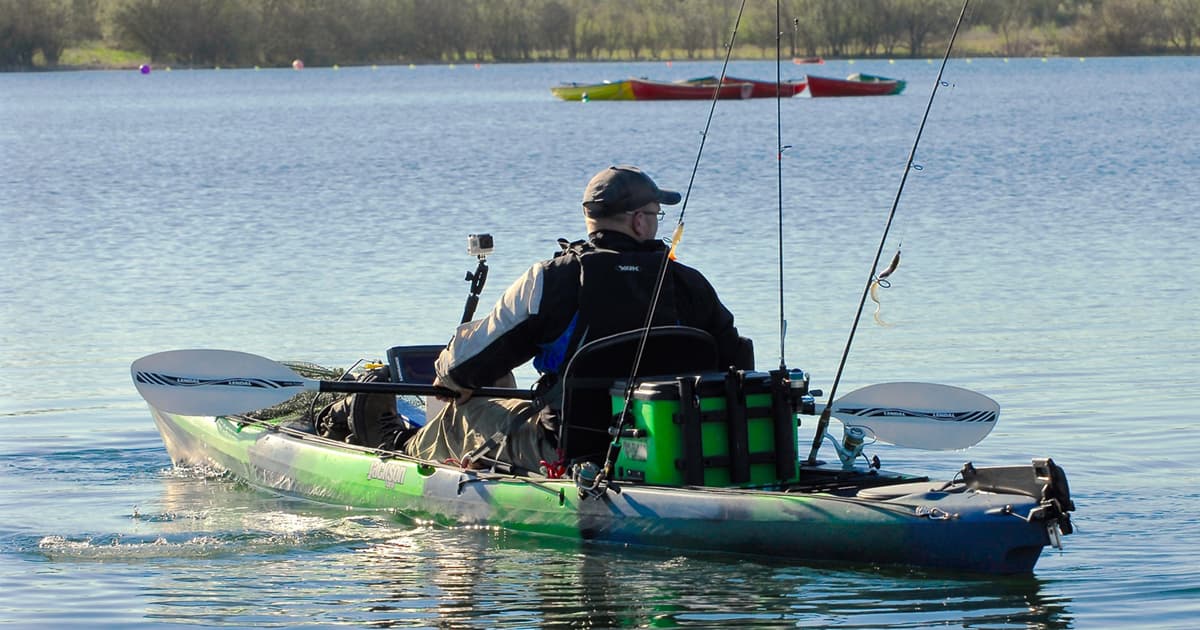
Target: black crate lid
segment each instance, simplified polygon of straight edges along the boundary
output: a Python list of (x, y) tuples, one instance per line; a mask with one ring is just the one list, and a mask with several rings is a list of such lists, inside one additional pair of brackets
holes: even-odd
[[(636, 380), (636, 386), (633, 392), (633, 399), (645, 401), (666, 400), (680, 400), (679, 378), (697, 379), (695, 383), (696, 392), (702, 397), (725, 396), (725, 379), (727, 372), (707, 372), (699, 374), (672, 376), (654, 376)], [(770, 391), (770, 374), (766, 372), (746, 371), (743, 377), (743, 393), (748, 394), (766, 393)], [(614, 383), (609, 394), (616, 397), (624, 397), (627, 380), (623, 379)]]

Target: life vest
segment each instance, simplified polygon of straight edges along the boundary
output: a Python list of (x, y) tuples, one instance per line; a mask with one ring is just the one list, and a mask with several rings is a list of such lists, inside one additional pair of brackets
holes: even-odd
[[(534, 367), (544, 374), (559, 372), (576, 349), (588, 341), (644, 327), (649, 310), (654, 298), (658, 275), (666, 251), (661, 249), (622, 251), (600, 248), (590, 241), (567, 242), (560, 239), (561, 251), (554, 256), (570, 255), (577, 259), (580, 270), (577, 312), (561, 335), (550, 344), (545, 344), (534, 360)], [(651, 325), (665, 325), (678, 323), (673, 279), (669, 272), (663, 283)]]

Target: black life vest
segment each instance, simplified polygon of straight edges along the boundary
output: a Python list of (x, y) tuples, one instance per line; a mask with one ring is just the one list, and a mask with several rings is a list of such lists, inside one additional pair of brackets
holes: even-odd
[[(579, 261), (580, 273), (577, 314), (558, 341), (551, 345), (559, 356), (542, 358), (541, 364), (555, 372), (564, 367), (566, 360), (585, 342), (643, 327), (654, 298), (659, 270), (666, 252), (659, 247), (628, 251), (622, 251), (599, 248), (591, 241), (577, 241), (569, 244), (560, 240), (563, 250), (555, 255), (572, 255)], [(668, 271), (661, 290), (651, 326), (678, 324), (673, 278)]]

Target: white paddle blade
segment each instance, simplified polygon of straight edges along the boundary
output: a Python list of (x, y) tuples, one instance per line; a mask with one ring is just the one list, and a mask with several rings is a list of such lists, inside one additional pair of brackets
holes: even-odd
[(852, 392), (834, 403), (831, 413), (846, 425), (860, 427), (881, 441), (899, 446), (929, 450), (949, 450), (964, 449), (977, 443), (989, 434), (998, 421), (1000, 405), (989, 397), (967, 389), (932, 383), (899, 382), (873, 385)]
[(182, 415), (213, 416), (243, 413), (276, 405), (305, 390), (317, 390), (320, 382), (303, 378), (285, 366), (260, 356), (236, 351), (198, 349), (168, 351), (148, 355), (137, 360), (131, 365), (131, 375), (139, 393), (153, 408)]

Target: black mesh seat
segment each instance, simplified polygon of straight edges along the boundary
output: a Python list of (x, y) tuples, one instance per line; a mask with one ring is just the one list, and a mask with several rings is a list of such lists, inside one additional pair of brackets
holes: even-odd
[[(562, 415), (559, 443), (569, 461), (584, 458), (602, 462), (611, 439), (608, 431), (613, 419), (610, 390), (615, 381), (628, 379), (644, 329), (639, 329), (598, 339), (583, 345), (572, 357), (563, 372)], [(682, 326), (651, 327), (636, 377), (666, 376), (715, 371), (719, 369), (717, 344), (712, 335), (700, 329)]]

